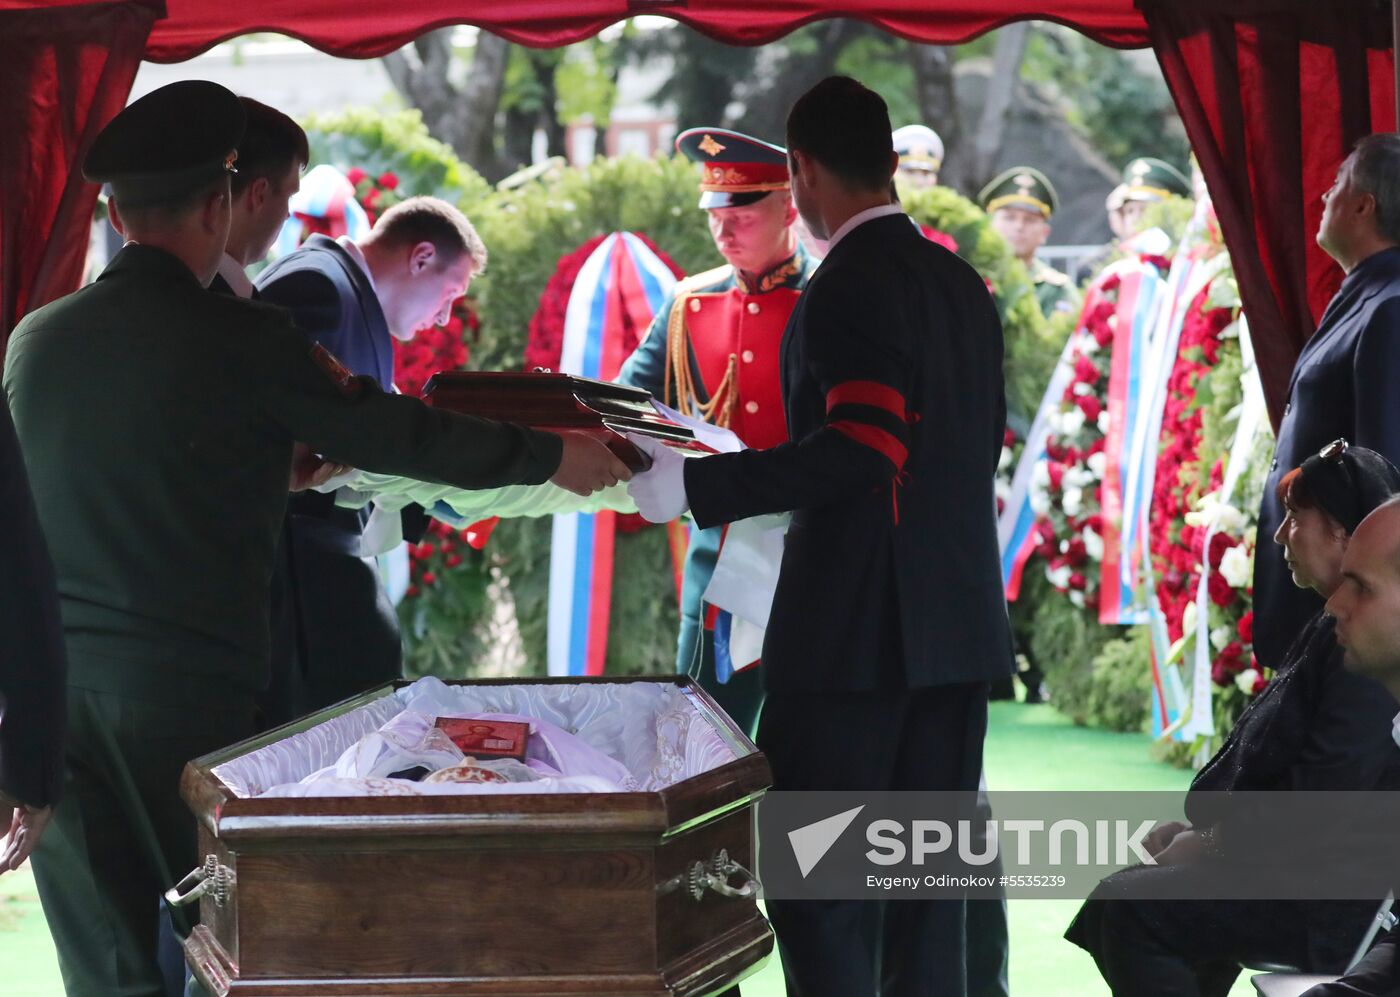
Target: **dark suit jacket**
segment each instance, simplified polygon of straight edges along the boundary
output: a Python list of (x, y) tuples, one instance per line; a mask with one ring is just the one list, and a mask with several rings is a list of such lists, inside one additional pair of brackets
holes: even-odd
[(156, 248), (129, 243), (114, 258), (95, 283), (27, 315), (10, 338), (5, 358), (4, 384), (59, 583), (70, 685), (177, 704), (253, 694), (267, 683), (269, 582), (286, 499), (293, 440), (301, 440), (334, 460), (377, 471), (476, 488), (546, 480), (557, 470), (561, 445), (558, 436), (438, 411), (364, 383), (352, 397), (311, 357), (305, 340), (282, 308), (210, 294), (178, 259)]
[(1279, 479), (1334, 439), (1345, 437), (1352, 444), (1370, 448), (1400, 464), (1400, 248), (1385, 250), (1366, 259), (1347, 276), (1325, 313), (1317, 330), (1303, 348), (1292, 375), (1287, 406), (1279, 428), (1275, 454), (1261, 504), (1254, 582), (1255, 654), (1267, 667), (1276, 668), (1301, 627), (1323, 604), (1314, 592), (1294, 587), (1279, 547), (1268, 542), (1282, 521), (1283, 510), (1274, 493)]
[(57, 800), (62, 782), (65, 709), (65, 658), (53, 568), (31, 495), (28, 478), (7, 404), (0, 404), (0, 524), (0, 622), (0, 792), (31, 806), (49, 806)]
[[(287, 720), (325, 706), (365, 688), (397, 678), (401, 672), (401, 641), (396, 614), (373, 566), (360, 558), (360, 540), (365, 514), (335, 507), (331, 496), (310, 491), (291, 497), (288, 531), (289, 594), (295, 601), (296, 658), (302, 673), (291, 680), (274, 672), (271, 692), (280, 699), (279, 690), (297, 690), (282, 710), (264, 703), (270, 721)], [(350, 254), (335, 241), (320, 235), (311, 237), (301, 249), (273, 263), (260, 274), (257, 284), (261, 299), (290, 309), (299, 327), (355, 373), (374, 377), (386, 390), (391, 386), (393, 367), (392, 340), (381, 305), (365, 273)]]
[(775, 692), (823, 692), (925, 687), (1002, 678), (1012, 671), (1011, 641), (999, 570), (993, 481), (1005, 423), (1001, 325), (982, 278), (955, 254), (926, 240), (904, 214), (870, 220), (846, 234), (817, 269), (789, 321), (782, 343), (783, 394), (791, 442), (769, 449), (689, 461), (685, 470), (686, 489), (696, 521), (702, 528), (773, 511), (794, 511), (763, 652), (766, 687)]

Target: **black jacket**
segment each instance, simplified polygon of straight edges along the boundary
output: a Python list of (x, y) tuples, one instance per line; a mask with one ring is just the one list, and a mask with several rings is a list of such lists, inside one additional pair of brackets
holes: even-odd
[[(1400, 247), (1377, 252), (1354, 268), (1329, 304), (1318, 328), (1302, 349), (1290, 381), (1288, 403), (1279, 426), (1274, 459), (1262, 498), (1257, 536), (1271, 538), (1283, 519), (1283, 509), (1275, 497), (1277, 480), (1338, 437), (1376, 451), (1400, 464)], [(1323, 605), (1315, 593), (1294, 586), (1279, 547), (1263, 542), (1256, 557), (1254, 578), (1255, 654), (1267, 667), (1277, 668), (1298, 629)]]
[(763, 652), (767, 688), (788, 692), (917, 688), (1000, 678), (1012, 671), (1011, 643), (999, 567), (993, 482), (1005, 421), (1001, 327), (983, 279), (956, 255), (924, 239), (903, 214), (870, 219), (847, 234), (817, 270), (788, 322), (782, 345), (782, 387), (791, 442), (772, 448), (689, 461), (685, 470), (686, 491), (697, 523), (704, 527), (770, 512), (794, 511)]
[(0, 404), (0, 521), (4, 524), (0, 531), (0, 793), (35, 807), (55, 803), (62, 783), (65, 709), (65, 659), (53, 567), (35, 510), (27, 475), (7, 404)]

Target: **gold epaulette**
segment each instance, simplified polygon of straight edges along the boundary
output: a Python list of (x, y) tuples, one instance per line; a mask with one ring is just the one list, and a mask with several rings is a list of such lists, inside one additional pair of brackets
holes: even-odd
[[(673, 305), (668, 317), (666, 359), (663, 377), (664, 401), (685, 414), (694, 416), (723, 427), (728, 427), (733, 403), (732, 386), (736, 358), (731, 355), (729, 368), (720, 385), (706, 404), (698, 401), (691, 378), (688, 336), (686, 325), (686, 301), (689, 296), (729, 279), (733, 274), (733, 268), (727, 264), (684, 278), (675, 285)], [(670, 395), (674, 384), (675, 396)]]
[(684, 295), (697, 292), (704, 289), (713, 284), (720, 283), (733, 275), (733, 267), (727, 263), (713, 269), (685, 277), (675, 285), (675, 296), (677, 305)]

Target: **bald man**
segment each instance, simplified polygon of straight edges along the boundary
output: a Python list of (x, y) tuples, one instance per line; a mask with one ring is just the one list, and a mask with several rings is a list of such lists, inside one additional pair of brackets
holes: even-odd
[[(1336, 617), (1337, 643), (1345, 649), (1344, 667), (1377, 681), (1400, 700), (1400, 499), (1393, 499), (1370, 514), (1355, 531), (1342, 562), (1342, 583), (1326, 604), (1326, 611)], [(1392, 997), (1400, 993), (1400, 927), (1385, 934), (1362, 960), (1340, 980), (1310, 988), (1302, 997)]]

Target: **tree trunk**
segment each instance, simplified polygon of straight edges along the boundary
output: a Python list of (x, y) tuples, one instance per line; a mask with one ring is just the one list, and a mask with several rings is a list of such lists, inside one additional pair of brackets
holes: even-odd
[(554, 53), (544, 53), (533, 49), (530, 53), (530, 60), (541, 89), (541, 104), (539, 114), (539, 127), (544, 130), (547, 140), (546, 156), (566, 156), (565, 137), (566, 129), (558, 114), (557, 72), (559, 64), (559, 58), (550, 58)]
[(416, 59), (410, 59), (405, 48), (389, 54), (382, 60), (393, 85), (409, 104), (419, 109), (429, 130), (434, 136), (450, 145), (459, 156), (489, 180), (499, 179), (503, 174), (495, 149), (495, 120), (503, 89), (510, 43), (484, 31), (479, 33), (472, 64), (464, 85), (460, 90), (448, 78), (453, 59), (451, 37), (454, 29), (449, 27), (421, 35), (412, 45)]
[(811, 27), (818, 37), (816, 52), (811, 55), (786, 55), (771, 76), (742, 91), (741, 95), (745, 108), (737, 128), (764, 140), (781, 144), (784, 140), (787, 114), (797, 99), (818, 82), (835, 73), (836, 63), (844, 49), (863, 32), (876, 30), (861, 22), (847, 19), (835, 19)]
[(968, 190), (980, 190), (992, 177), (1004, 139), (1008, 111), (1019, 83), (1021, 64), (1025, 55), (1030, 25), (1025, 22), (1017, 22), (998, 30), (994, 51), (992, 71), (966, 176)]
[(944, 142), (945, 156), (940, 172), (940, 183), (946, 186), (963, 189), (958, 170), (965, 156), (961, 141), (962, 133), (953, 68), (954, 59), (952, 49), (944, 46), (910, 44), (910, 55), (914, 70), (917, 102), (921, 112), (922, 122), (935, 130)]

